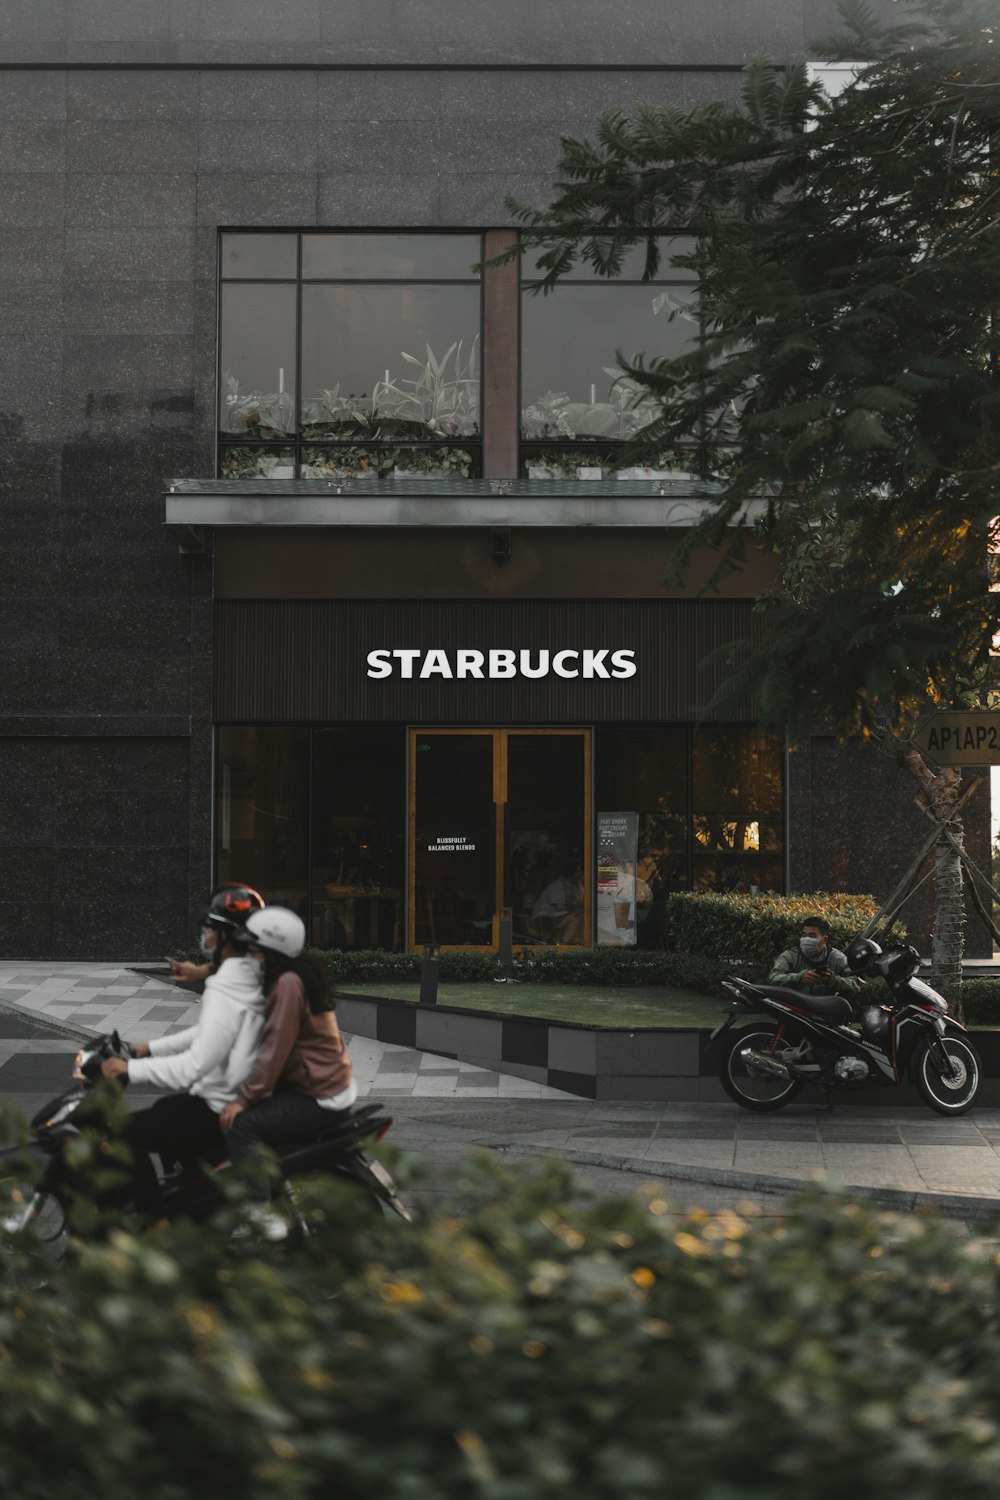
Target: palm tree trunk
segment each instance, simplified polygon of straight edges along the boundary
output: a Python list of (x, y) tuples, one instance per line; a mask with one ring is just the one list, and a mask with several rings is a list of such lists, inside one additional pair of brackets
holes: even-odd
[[(961, 856), (953, 844), (942, 836), (934, 847), (935, 891), (935, 909), (931, 950), (932, 982), (948, 1001), (958, 1019), (962, 1020), (962, 961), (964, 956), (965, 920), (964, 888)], [(959, 847), (964, 847), (964, 831), (961, 816), (953, 812), (962, 788), (961, 770), (957, 767), (943, 767), (935, 772), (912, 745), (904, 745), (903, 750), (904, 760), (920, 786), (923, 799), (939, 821), (944, 824)]]

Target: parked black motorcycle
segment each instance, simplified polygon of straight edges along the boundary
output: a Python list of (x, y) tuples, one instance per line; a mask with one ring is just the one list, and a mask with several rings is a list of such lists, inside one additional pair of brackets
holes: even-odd
[[(68, 1206), (81, 1181), (73, 1175), (66, 1148), (88, 1125), (86, 1104), (101, 1073), (101, 1062), (110, 1056), (129, 1057), (128, 1047), (116, 1032), (97, 1038), (77, 1055), (73, 1085), (38, 1111), (31, 1122), (32, 1142), (0, 1151), (0, 1227), (11, 1234), (29, 1228), (46, 1261), (57, 1261), (65, 1252), (69, 1237)], [(362, 1187), (379, 1208), (389, 1210), (408, 1222), (411, 1218), (387, 1169), (363, 1149), (366, 1143), (381, 1139), (393, 1123), (380, 1104), (374, 1103), (331, 1114), (329, 1127), (321, 1133), (283, 1145), (275, 1153), (288, 1190), (291, 1179), (314, 1170), (344, 1179)], [(228, 1169), (228, 1162), (211, 1172), (177, 1170), (162, 1178), (163, 1218), (205, 1219), (221, 1206), (220, 1175)], [(299, 1231), (308, 1232), (308, 1223), (292, 1214)], [(24, 1170), (29, 1161), (34, 1170)]]
[(912, 1079), (927, 1105), (943, 1115), (962, 1115), (974, 1105), (982, 1080), (982, 1063), (963, 1026), (950, 1015), (946, 1000), (916, 975), (920, 960), (916, 950), (906, 945), (885, 952), (870, 938), (858, 938), (846, 952), (851, 969), (860, 979), (884, 978), (892, 997), (887, 1003), (859, 996), (859, 1020), (855, 1022), (851, 1002), (842, 996), (810, 994), (784, 987), (756, 985), (730, 975), (722, 984), (734, 1001), (734, 1011), (711, 1033), (713, 1042), (749, 1013), (771, 1016), (775, 1024), (758, 1022), (727, 1039), (720, 1071), (721, 1085), (738, 1105), (752, 1111), (773, 1111), (788, 1105), (808, 1082), (830, 1091), (897, 1085)]

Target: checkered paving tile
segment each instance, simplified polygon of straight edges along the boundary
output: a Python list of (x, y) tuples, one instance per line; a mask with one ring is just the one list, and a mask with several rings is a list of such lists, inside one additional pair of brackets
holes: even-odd
[[(79, 1029), (83, 1034), (117, 1031), (132, 1041), (146, 1041), (188, 1028), (198, 1018), (198, 997), (180, 990), (167, 979), (147, 975), (122, 965), (34, 964), (0, 962), (0, 1005)], [(510, 1078), (449, 1059), (360, 1037), (348, 1037), (360, 1095), (437, 1098), (471, 1093), (499, 1098), (515, 1091), (519, 1097), (561, 1099), (574, 1097), (559, 1090)], [(0, 1092), (4, 1082), (0, 1071)]]

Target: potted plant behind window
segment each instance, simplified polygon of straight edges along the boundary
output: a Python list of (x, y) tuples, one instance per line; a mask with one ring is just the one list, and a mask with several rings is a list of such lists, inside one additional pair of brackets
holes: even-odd
[[(594, 450), (561, 447), (528, 456), (527, 473), (529, 478), (577, 478), (585, 480), (613, 477), (623, 480), (692, 477), (672, 455), (657, 454), (644, 464), (619, 467), (616, 456), (619, 448), (635, 438), (657, 415), (656, 404), (644, 398), (635, 382), (612, 367), (604, 367), (604, 373), (611, 378), (607, 400), (596, 400), (596, 385), (591, 386), (591, 401), (575, 401), (564, 391), (547, 391), (522, 411), (522, 436), (526, 442), (594, 443)], [(612, 442), (616, 447), (601, 446)]]
[(436, 477), (467, 478), (471, 474), (473, 459), (470, 450), (444, 445), (435, 445), (422, 448), (397, 450), (394, 472), (397, 477)]
[[(547, 441), (560, 442), (577, 438), (576, 414), (581, 404), (573, 403), (567, 392), (548, 390), (522, 410), (522, 439), (531, 442)], [(528, 479), (576, 478), (581, 467), (594, 467), (589, 461), (589, 455), (557, 448), (547, 452), (532, 454), (526, 461)]]
[[(243, 389), (238, 378), (229, 371), (225, 371), (225, 433), (234, 437), (283, 444), (291, 440), (294, 430), (295, 404), (293, 396), (282, 389), (276, 392)], [(295, 472), (293, 451), (282, 447), (267, 449), (261, 448), (241, 450), (246, 456), (237, 457), (237, 448), (228, 449), (223, 455), (222, 467), (225, 477), (293, 478)]]
[(618, 406), (610, 401), (597, 401), (596, 388), (592, 384), (590, 401), (575, 401), (565, 392), (548, 391), (524, 409), (522, 416), (522, 435), (526, 441), (572, 441), (586, 445), (594, 443), (594, 451), (560, 449), (528, 459), (528, 478), (577, 478), (585, 481), (601, 479), (614, 460), (599, 444), (620, 439), (622, 422)]
[(374, 481), (380, 477), (380, 456), (375, 449), (347, 445), (329, 448), (303, 449), (302, 478), (341, 478), (364, 481)]
[(376, 382), (371, 403), (380, 428), (402, 442), (424, 440), (419, 448), (400, 448), (395, 471), (400, 477), (417, 474), (467, 477), (472, 467), (472, 454), (466, 449), (453, 444), (454, 438), (478, 438), (479, 430), (480, 383), (477, 366), (478, 335), (473, 341), (468, 356), (463, 359), (463, 340), (454, 341), (439, 359), (428, 343), (424, 362), (403, 350), (400, 357), (417, 372), (412, 378), (386, 378)]

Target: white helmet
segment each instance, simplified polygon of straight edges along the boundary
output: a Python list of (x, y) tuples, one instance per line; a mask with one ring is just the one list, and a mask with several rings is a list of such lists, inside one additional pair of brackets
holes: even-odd
[(298, 957), (303, 951), (305, 944), (305, 927), (299, 916), (287, 908), (279, 906), (266, 906), (261, 910), (254, 912), (247, 921), (239, 936), (261, 948), (278, 953), (290, 959)]

